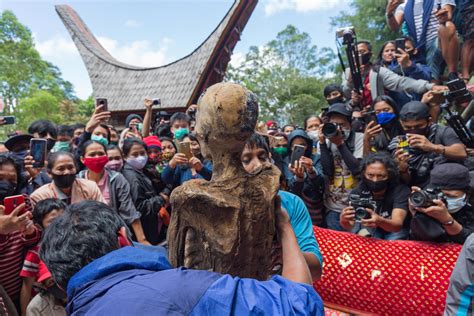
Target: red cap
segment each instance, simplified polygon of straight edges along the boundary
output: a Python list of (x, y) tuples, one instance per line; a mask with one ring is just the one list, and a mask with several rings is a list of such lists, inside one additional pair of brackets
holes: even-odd
[(271, 127), (272, 125), (277, 124), (273, 121), (270, 120), (266, 122), (267, 128)]
[(151, 147), (157, 147), (161, 149), (162, 147), (160, 140), (155, 136), (148, 136), (144, 138), (143, 139), (144, 143), (150, 148)]
[(52, 277), (51, 273), (50, 273), (45, 264), (42, 260), (39, 262), (38, 269), (38, 282), (41, 282), (48, 279)]

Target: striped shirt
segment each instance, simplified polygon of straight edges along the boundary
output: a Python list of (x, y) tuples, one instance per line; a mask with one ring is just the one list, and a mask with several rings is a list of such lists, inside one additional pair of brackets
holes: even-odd
[[(434, 1), (436, 0), (414, 0), (413, 13), (414, 11), (414, 19), (416, 31), (416, 42), (420, 41), (420, 39), (423, 29), (423, 1)], [(426, 42), (429, 42), (437, 37), (438, 37), (438, 32), (439, 24), (438, 19), (434, 16), (437, 10), (438, 4), (437, 6), (438, 0), (433, 4), (433, 10), (428, 23), (427, 27), (426, 38)], [(442, 7), (449, 5), (455, 6), (455, 0), (441, 0)], [(395, 14), (404, 13), (406, 2), (398, 6)]]
[(25, 248), (25, 247), (33, 245), (39, 241), (40, 237), (40, 231), (36, 229), (35, 234), (26, 239), (23, 234), (19, 231), (6, 235), (0, 235), (0, 283), (12, 300), (18, 299), (22, 283), (20, 273), (22, 266)]
[(39, 252), (39, 245), (36, 245), (31, 249), (27, 252), (20, 275), (22, 277), (33, 277), (36, 279), (38, 272), (38, 268), (40, 260), (38, 252)]

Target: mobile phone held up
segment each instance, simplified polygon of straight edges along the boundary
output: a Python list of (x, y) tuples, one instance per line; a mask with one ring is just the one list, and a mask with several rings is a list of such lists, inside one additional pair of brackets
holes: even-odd
[(396, 52), (397, 53), (399, 53), (398, 49), (402, 49), (404, 52), (406, 48), (405, 45), (405, 39), (403, 38), (399, 38), (395, 40)]
[(101, 110), (101, 112), (105, 112), (108, 111), (108, 100), (105, 98), (96, 98), (96, 108), (100, 106), (103, 106)]
[[(9, 215), (20, 205), (24, 203), (25, 203), (25, 199), (23, 195), (19, 195), (15, 196), (12, 196), (4, 198), (5, 215)], [(26, 207), (25, 210), (19, 213), (18, 215), (19, 215), (23, 214), (26, 210)]]
[(192, 152), (191, 151), (190, 142), (179, 142), (178, 145), (178, 152), (185, 155), (188, 160), (192, 158), (193, 156)]
[(0, 117), (1, 118), (2, 118), (4, 122), (3, 125), (12, 125), (16, 123), (16, 117), (14, 116), (2, 116), (4, 117)]
[(40, 168), (44, 167), (47, 153), (47, 140), (38, 138), (34, 138), (30, 140), (30, 154), (35, 162), (33, 163), (33, 167), (36, 168)]
[(295, 162), (299, 161), (302, 156), (304, 155), (305, 151), (305, 147), (301, 145), (295, 145), (293, 148), (292, 154), (291, 157), (291, 165), (294, 169), (295, 165)]

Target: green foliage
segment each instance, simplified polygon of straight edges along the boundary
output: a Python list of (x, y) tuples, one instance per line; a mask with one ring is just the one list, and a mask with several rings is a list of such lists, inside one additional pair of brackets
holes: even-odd
[(350, 5), (350, 11), (341, 11), (339, 15), (332, 18), (331, 25), (336, 28), (350, 26), (354, 26), (359, 40), (369, 40), (373, 46), (373, 54), (376, 55), (383, 44), (385, 42), (389, 40), (395, 40), (399, 34), (391, 31), (386, 23), (385, 12), (387, 1), (385, 0), (353, 0)]
[(60, 111), (60, 99), (59, 99), (48, 91), (41, 90), (37, 90), (29, 97), (22, 99), (16, 110), (17, 122), (17, 129), (26, 130), (30, 123), (38, 119), (47, 119), (57, 123), (61, 122), (63, 118)]
[(4, 98), (6, 106), (6, 113), (15, 112), (14, 105), (19, 103), (19, 100), (29, 96), (38, 89), (46, 90), (58, 98), (62, 98), (71, 100), (75, 100), (72, 84), (61, 78), (61, 73), (57, 67), (46, 61), (42, 60), (38, 52), (35, 48), (30, 30), (19, 22), (16, 17), (11, 11), (5, 10), (0, 17), (0, 79), (1, 83), (0, 88), (0, 93)]
[(251, 47), (245, 57), (243, 63), (236, 68), (229, 66), (225, 80), (239, 82), (258, 95), (260, 108), (260, 120), (275, 119), (282, 123), (296, 123), (302, 125), (304, 116), (319, 113), (320, 109), (327, 104), (323, 96), (322, 92), (325, 85), (338, 80), (335, 75), (336, 60), (334, 52), (328, 48), (318, 49), (316, 45), (312, 44), (311, 38), (307, 33), (299, 31), (296, 27), (289, 25), (282, 31), (278, 33), (276, 38), (263, 47)]

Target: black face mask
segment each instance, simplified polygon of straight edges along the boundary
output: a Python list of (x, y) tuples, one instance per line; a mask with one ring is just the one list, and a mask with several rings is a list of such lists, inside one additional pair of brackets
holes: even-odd
[(327, 99), (328, 104), (331, 105), (338, 103), (344, 103), (344, 100), (342, 96), (339, 97), (338, 97), (331, 99)]
[(366, 54), (359, 55), (359, 60), (362, 66), (363, 65), (367, 65), (370, 61), (370, 59), (372, 55), (371, 53), (364, 53)]
[(363, 180), (368, 190), (369, 190), (372, 192), (379, 192), (384, 190), (387, 188), (389, 180), (375, 181), (374, 181), (367, 179), (364, 176)]
[(427, 126), (423, 128), (409, 129), (405, 129), (405, 133), (408, 134), (414, 134), (427, 136), (426, 135), (429, 127)]
[(56, 186), (61, 189), (70, 188), (74, 182), (76, 178), (76, 176), (75, 174), (71, 174), (61, 175), (52, 174), (53, 178), (53, 180)]
[(5, 197), (11, 196), (13, 195), (15, 190), (15, 186), (10, 182), (5, 180), (0, 180), (0, 199), (4, 201)]

